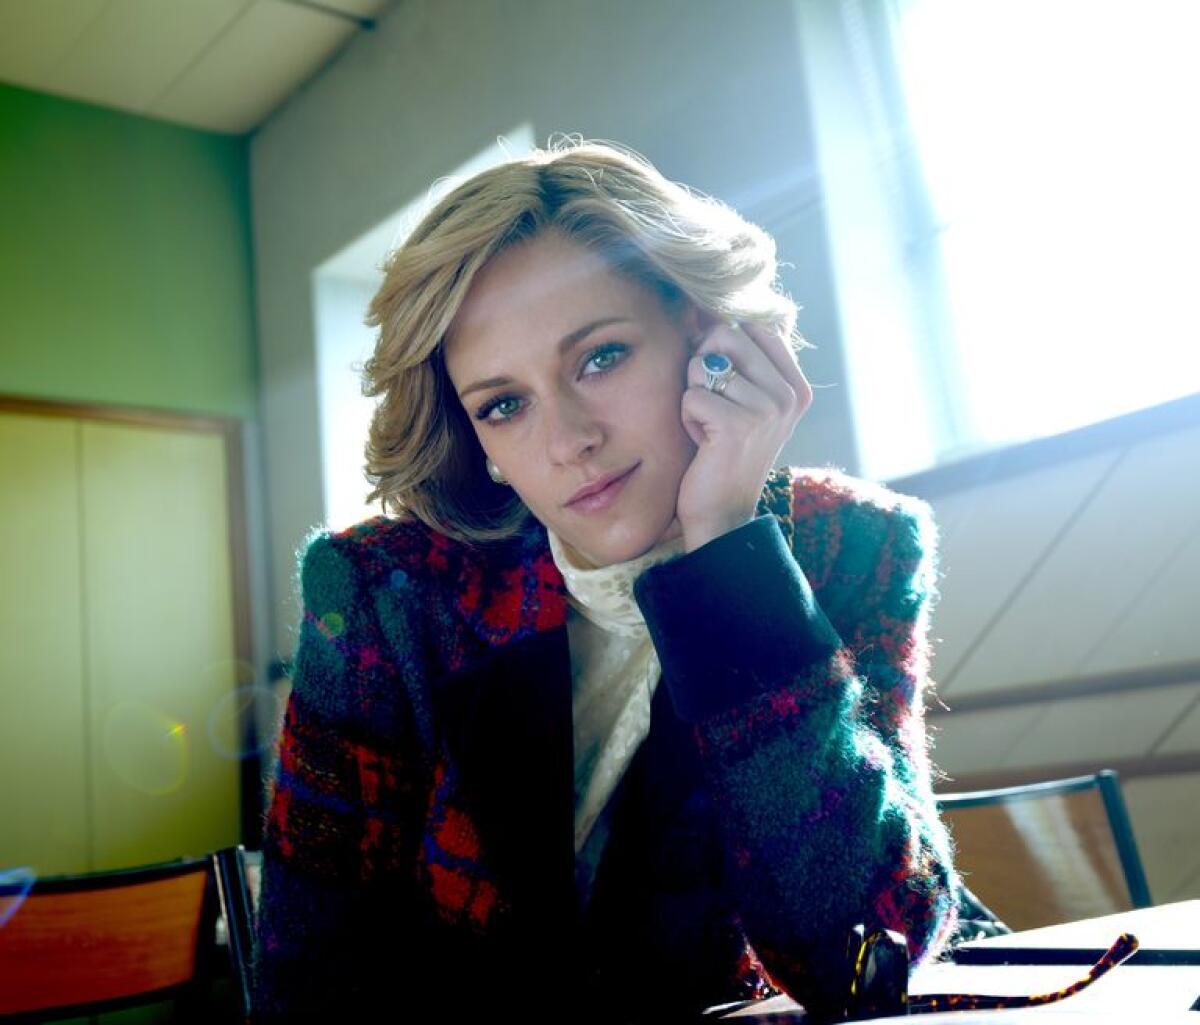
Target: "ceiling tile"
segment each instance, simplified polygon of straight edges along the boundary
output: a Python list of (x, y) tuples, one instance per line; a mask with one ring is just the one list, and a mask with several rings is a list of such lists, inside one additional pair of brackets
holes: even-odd
[(372, 18), (381, 15), (391, 4), (391, 0), (321, 0), (323, 6), (333, 8), (360, 17)]
[(1128, 693), (1109, 694), (1040, 706), (1043, 710), (1002, 760), (1003, 767), (1050, 766), (1093, 761), (1098, 769), (1107, 761), (1143, 757), (1176, 717), (1190, 704), (1195, 690), (1184, 686), (1168, 686)]
[[(1152, 899), (1159, 903), (1189, 898), (1178, 889), (1191, 881), (1199, 882), (1196, 871), (1200, 869), (1200, 816), (1194, 813), (1200, 802), (1200, 774), (1122, 779), (1122, 788), (1132, 824), (1133, 831), (1148, 878)], [(1198, 891), (1190, 894), (1192, 898), (1200, 896)]]
[(19, 2), (0, 3), (0, 80), (28, 87), (57, 93), (62, 91), (56, 82), (54, 73), (63, 54), (85, 33), (89, 26), (104, 10), (111, 0), (23, 0)]
[(1147, 579), (1139, 592), (1131, 596), (1132, 607), (1104, 632), (1101, 639), (1082, 665), (1083, 672), (1102, 672), (1200, 661), (1200, 636), (1197, 625), (1200, 614), (1200, 512), (1191, 535), (1180, 547), (1169, 553), (1166, 559)]
[(1193, 847), (1191, 851), (1184, 852), (1181, 856), (1191, 862), (1191, 869), (1175, 886), (1156, 892), (1152, 887), (1151, 894), (1153, 899), (1158, 900), (1157, 892), (1163, 892), (1162, 902), (1177, 902), (1200, 899), (1200, 850)]
[(58, 61), (56, 80), (61, 89), (71, 95), (86, 96), (92, 102), (145, 113), (155, 99), (235, 21), (252, 0), (190, 0), (186, 3), (165, 3), (161, 0), (114, 0)]
[(256, 0), (241, 18), (236, 30), (221, 37), (171, 88), (154, 102), (149, 112), (166, 118), (201, 125), (217, 131), (244, 133), (259, 123), (358, 31), (352, 24), (297, 5), (267, 0)]
[(1017, 682), (1006, 659), (974, 660), (960, 668), (972, 644), (1039, 561), (1057, 533), (1115, 463), (1118, 453), (1106, 453), (953, 494), (933, 502), (936, 519), (942, 529), (940, 598), (932, 621), (932, 634), (937, 639), (932, 674), (948, 692), (956, 695), (1004, 687)]
[[(1193, 752), (1200, 752), (1200, 680), (1191, 689), (1195, 697), (1195, 703), (1155, 750), (1155, 754), (1173, 754)], [(1200, 790), (1198, 790), (1196, 804), (1200, 811)]]
[[(963, 679), (975, 679), (985, 686), (1012, 685), (1078, 676), (1084, 669), (1099, 673), (1113, 667), (1092, 657), (1130, 612), (1170, 556), (1193, 534), (1200, 517), (1200, 431), (1192, 430), (1153, 438), (1130, 448), (1055, 547), (1041, 563), (1025, 561), (1023, 567), (1035, 566), (1034, 575), (961, 669)], [(1042, 493), (1025, 488), (1023, 482), (1009, 484), (1031, 508), (1040, 508)], [(1187, 616), (1193, 622), (1195, 605), (1187, 606), (1177, 598), (1173, 616)], [(1200, 631), (1194, 631), (1194, 657), (1200, 658)], [(992, 546), (991, 534), (983, 534), (978, 543)]]
[[(1039, 711), (1036, 707), (1000, 709), (970, 713), (951, 713), (928, 720), (933, 744), (932, 755), (935, 765), (950, 776), (960, 778), (969, 774), (993, 771), (1001, 765), (1004, 753), (1029, 729)], [(938, 784), (938, 791), (952, 791), (956, 786), (952, 780)]]

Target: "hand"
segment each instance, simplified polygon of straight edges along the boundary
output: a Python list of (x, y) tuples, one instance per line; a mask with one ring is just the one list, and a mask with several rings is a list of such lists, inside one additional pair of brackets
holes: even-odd
[[(680, 484), (676, 515), (682, 529), (685, 547), (688, 552), (753, 519), (760, 493), (781, 449), (812, 401), (812, 390), (785, 339), (768, 328), (750, 323), (736, 326), (717, 320), (704, 336), (688, 364), (687, 387), (681, 403), (682, 423), (698, 449)], [(731, 360), (737, 373), (721, 394), (706, 389), (702, 355), (712, 352), (722, 353)]]

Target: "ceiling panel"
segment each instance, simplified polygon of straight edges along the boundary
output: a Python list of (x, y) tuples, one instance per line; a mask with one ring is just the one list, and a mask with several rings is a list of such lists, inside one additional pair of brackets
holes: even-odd
[[(933, 745), (932, 758), (939, 769), (953, 777), (961, 777), (974, 773), (993, 771), (1001, 765), (1003, 756), (1029, 728), (1037, 716), (1038, 708), (1028, 706), (969, 713), (953, 713), (929, 719)], [(938, 791), (954, 790), (955, 786), (953, 780), (937, 784)]]
[[(1127, 450), (1096, 495), (1033, 574), (1015, 602), (1003, 614), (962, 668), (962, 677), (983, 686), (1015, 685), (1076, 676), (1085, 664), (1095, 672), (1112, 668), (1092, 657), (1146, 589), (1152, 587), (1166, 560), (1193, 534), (1200, 511), (1200, 432), (1188, 431), (1155, 437)], [(1020, 496), (1037, 508), (1042, 495), (1021, 487)], [(1194, 609), (1178, 608), (1173, 613), (1195, 619)], [(1200, 635), (1197, 631), (1196, 655), (1200, 658)]]
[(99, 18), (95, 19), (61, 59), (55, 73), (59, 87), (68, 94), (87, 96), (90, 101), (141, 113), (224, 31), (236, 20), (251, 0), (192, 0), (186, 3), (165, 3), (160, 0), (113, 0)]
[(255, 126), (288, 97), (310, 74), (323, 65), (357, 30), (353, 24), (303, 7), (274, 0), (256, 0), (240, 19), (237, 30), (223, 36), (151, 106), (151, 113), (224, 132), (244, 132)]
[(1002, 767), (1050, 766), (1092, 761), (1101, 769), (1106, 760), (1126, 759), (1144, 756), (1173, 721), (1187, 708), (1195, 694), (1190, 687), (1172, 686), (1065, 701), (1039, 706), (1038, 716), (1001, 759)]
[[(1191, 872), (1183, 877), (1179, 883), (1164, 892), (1163, 903), (1200, 899), (1200, 852), (1194, 858), (1190, 851), (1183, 856), (1193, 863)], [(1152, 898), (1158, 899), (1152, 890)]]
[(1200, 818), (1194, 811), (1200, 803), (1200, 774), (1122, 779), (1122, 787), (1139, 850), (1148, 878), (1152, 899), (1158, 903), (1200, 897), (1200, 888), (1187, 894), (1180, 888), (1191, 883), (1195, 888), (1200, 870)]
[[(1174, 754), (1200, 751), (1200, 680), (1191, 689), (1194, 696), (1191, 708), (1171, 730), (1155, 750), (1155, 754)], [(1198, 789), (1196, 799), (1198, 817), (1200, 817), (1200, 791)]]
[(1081, 668), (1086, 673), (1167, 665), (1200, 660), (1200, 512), (1191, 534), (1176, 550), (1171, 552), (1140, 593), (1130, 597), (1134, 605), (1103, 633), (1098, 645), (1085, 659)]
[(88, 28), (92, 21), (103, 13), (110, 0), (25, 0), (21, 2), (0, 2), (0, 79), (30, 88), (54, 92), (62, 92), (53, 75), (62, 56)]
[(394, 0), (322, 0), (325, 12), (288, 0), (0, 0), (0, 82), (212, 130), (238, 133), (254, 128), (295, 90), (325, 66), (337, 50), (362, 30), (350, 17), (380, 19)]
[(324, 6), (342, 11), (360, 17), (370, 18), (376, 16), (384, 6), (385, 0), (321, 0)]
[(933, 636), (937, 638), (932, 672), (945, 692), (963, 694), (1005, 686), (1014, 682), (1006, 658), (971, 662), (970, 672), (956, 671), (978, 637), (1037, 564), (1059, 531), (1116, 462), (1117, 453), (1105, 453), (940, 498), (932, 503), (942, 532), (940, 598), (933, 620)]

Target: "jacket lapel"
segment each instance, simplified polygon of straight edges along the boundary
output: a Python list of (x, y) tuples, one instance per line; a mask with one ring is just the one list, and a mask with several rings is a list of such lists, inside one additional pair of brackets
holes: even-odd
[[(435, 696), (437, 721), (461, 786), (463, 801), (476, 828), (483, 857), (495, 875), (498, 887), (514, 909), (515, 923), (546, 935), (562, 935), (574, 917), (574, 785), (571, 669), (565, 618), (565, 590), (547, 549), (543, 556), (527, 557), (490, 580), (503, 582), (482, 588), (469, 621), (488, 644), (477, 657), (442, 681)], [(494, 609), (506, 607), (522, 609), (512, 635), (496, 643)]]

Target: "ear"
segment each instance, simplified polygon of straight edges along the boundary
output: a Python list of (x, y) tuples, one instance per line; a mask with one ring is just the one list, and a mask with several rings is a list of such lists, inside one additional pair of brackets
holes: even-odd
[(701, 340), (711, 326), (714, 319), (713, 315), (704, 311), (694, 303), (688, 302), (680, 315), (679, 322), (684, 334), (686, 344), (690, 351), (694, 353), (698, 347)]

